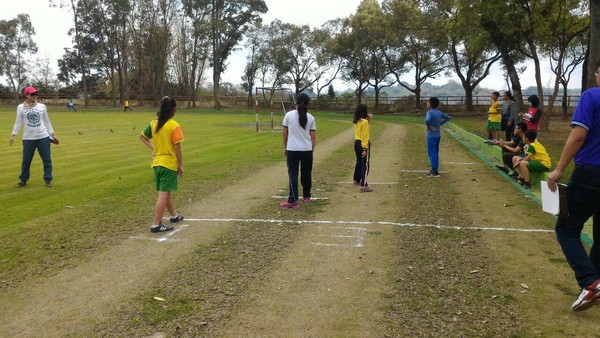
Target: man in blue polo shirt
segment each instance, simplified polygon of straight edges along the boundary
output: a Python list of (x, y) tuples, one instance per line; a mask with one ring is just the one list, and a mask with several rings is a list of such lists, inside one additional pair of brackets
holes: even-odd
[[(587, 90), (583, 93), (573, 115), (571, 124), (572, 130), (567, 140), (556, 169), (548, 177), (548, 186), (552, 191), (556, 191), (556, 182), (563, 176), (564, 170), (573, 158), (575, 167), (567, 187), (568, 215), (560, 214), (556, 224), (556, 231), (557, 239), (569, 264), (573, 270), (578, 283), (581, 289), (581, 293), (571, 307), (573, 311), (580, 311), (585, 310), (594, 305), (600, 298), (600, 149), (600, 87), (596, 87)], [(594, 242), (588, 255), (580, 239), (583, 224), (593, 216), (593, 232)], [(595, 73), (597, 86), (600, 86), (600, 66)]]

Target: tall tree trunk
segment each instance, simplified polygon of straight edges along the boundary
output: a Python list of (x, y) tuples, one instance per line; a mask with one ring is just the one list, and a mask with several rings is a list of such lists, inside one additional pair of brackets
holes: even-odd
[(596, 77), (593, 75), (600, 63), (600, 0), (590, 0), (590, 33), (589, 46), (588, 50), (589, 54), (583, 76), (581, 77), (585, 79), (582, 88), (584, 90), (596, 86)]

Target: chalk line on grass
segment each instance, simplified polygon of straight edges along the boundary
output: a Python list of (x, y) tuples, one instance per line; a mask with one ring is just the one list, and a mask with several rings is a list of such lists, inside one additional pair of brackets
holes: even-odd
[[(368, 185), (393, 185), (398, 184), (398, 182), (368, 182)], [(355, 183), (351, 181), (349, 182), (338, 182), (338, 184), (351, 184)]]
[(514, 228), (492, 227), (460, 226), (451, 226), (436, 224), (423, 224), (407, 223), (384, 221), (352, 221), (340, 220), (336, 221), (326, 220), (308, 220), (274, 219), (260, 219), (220, 218), (186, 218), (186, 221), (191, 222), (234, 222), (251, 223), (302, 224), (309, 224), (356, 225), (388, 225), (413, 228), (433, 228), (443, 230), (463, 230), (486, 231), (514, 232), (535, 233), (554, 233), (554, 230), (544, 229), (522, 229)]

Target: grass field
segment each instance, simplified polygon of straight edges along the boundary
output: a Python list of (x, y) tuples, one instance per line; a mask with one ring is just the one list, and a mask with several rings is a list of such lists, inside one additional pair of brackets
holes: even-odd
[[(10, 148), (7, 141), (0, 149), (0, 155), (4, 160), (0, 167), (0, 187), (4, 192), (0, 197), (0, 204), (5, 206), (5, 225), (0, 228), (0, 279), (5, 284), (18, 283), (22, 278), (46, 272), (110, 243), (117, 233), (148, 225), (156, 197), (153, 185), (153, 175), (150, 166), (150, 151), (138, 140), (138, 135), (155, 115), (154, 111), (117, 112), (113, 110), (97, 109), (78, 113), (56, 112), (50, 109), (51, 122), (61, 142), (58, 146), (52, 145), (53, 175), (53, 188), (43, 186), (41, 159), (36, 154), (31, 169), (31, 179), (23, 190), (14, 188), (19, 176), (22, 147), (19, 140)], [(237, 180), (265, 165), (283, 159), (280, 133), (255, 133), (253, 113), (227, 112), (188, 111), (181, 109), (175, 118), (183, 127), (185, 137), (183, 148), (185, 172), (184, 177), (186, 188), (173, 195), (176, 206), (190, 203), (196, 197), (219, 188), (223, 183)], [(319, 139), (324, 139), (346, 127), (323, 118), (319, 120)], [(1, 109), (0, 124), (6, 126), (7, 139), (14, 121), (13, 109)], [(348, 117), (331, 115), (334, 120)]]

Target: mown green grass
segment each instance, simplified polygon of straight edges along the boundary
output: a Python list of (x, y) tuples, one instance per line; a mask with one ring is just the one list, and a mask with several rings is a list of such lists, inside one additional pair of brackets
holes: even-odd
[[(4, 223), (0, 230), (0, 288), (18, 283), (28, 276), (51, 273), (55, 268), (71, 264), (122, 238), (119, 234), (129, 234), (149, 226), (156, 195), (153, 184), (153, 175), (150, 165), (151, 153), (138, 139), (139, 134), (156, 114), (154, 109), (124, 113), (108, 109), (95, 109), (77, 113), (60, 111), (50, 106), (50, 119), (61, 142), (58, 146), (52, 145), (52, 154), (54, 179), (52, 188), (44, 187), (41, 159), (36, 154), (31, 169), (31, 178), (26, 187), (18, 189), (13, 186), (18, 182), (22, 148), (19, 138), (11, 148), (7, 142), (15, 117), (13, 108), (0, 109), (0, 123), (5, 127), (6, 142), (0, 149), (0, 155), (4, 160), (0, 166), (0, 202), (4, 207)], [(185, 171), (178, 190), (174, 195), (175, 206), (181, 206), (192, 202), (199, 196), (204, 196), (267, 165), (280, 162), (285, 167), (280, 133), (255, 133), (253, 112), (222, 112), (180, 109), (175, 118), (182, 126), (186, 140), (182, 143)], [(347, 123), (339, 123), (340, 120), (350, 120), (349, 116), (330, 114), (317, 114), (317, 143), (352, 126)]]

